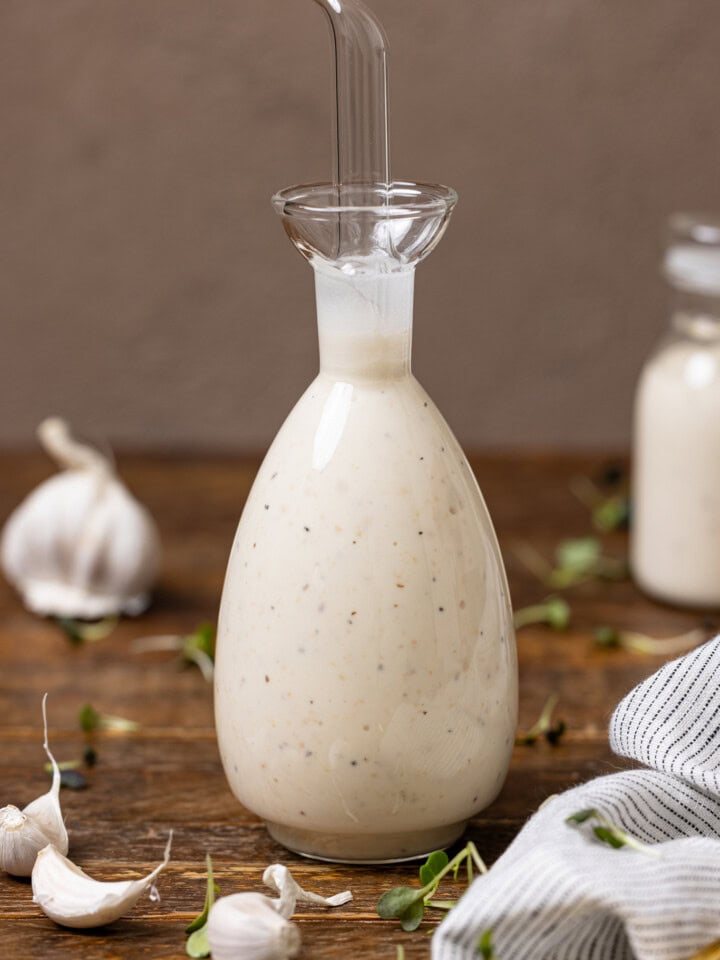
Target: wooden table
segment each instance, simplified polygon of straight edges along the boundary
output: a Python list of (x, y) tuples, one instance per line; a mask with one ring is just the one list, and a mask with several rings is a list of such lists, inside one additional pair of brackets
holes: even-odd
[[(225, 783), (215, 743), (211, 689), (196, 669), (178, 670), (170, 654), (137, 655), (130, 644), (138, 636), (192, 632), (199, 623), (216, 619), (223, 574), (236, 523), (258, 463), (254, 460), (124, 457), (120, 465), (126, 481), (157, 518), (165, 547), (165, 567), (153, 608), (138, 621), (124, 620), (106, 640), (74, 648), (55, 624), (28, 614), (8, 586), (0, 583), (0, 802), (22, 806), (47, 789), (40, 718), (41, 693), (48, 690), (51, 746), (60, 761), (81, 756), (85, 741), (77, 723), (80, 706), (88, 701), (101, 711), (131, 718), (143, 725), (138, 733), (96, 735), (98, 761), (85, 791), (62, 790), (62, 802), (71, 838), (71, 858), (97, 879), (139, 877), (159, 862), (169, 829), (174, 829), (172, 862), (160, 880), (161, 903), (142, 899), (130, 916), (103, 930), (78, 933), (56, 927), (33, 905), (30, 884), (0, 875), (0, 956), (11, 958), (104, 958), (183, 958), (184, 928), (204, 901), (205, 852), (211, 853), (221, 890), (261, 889), (263, 867), (277, 860), (291, 865), (302, 885), (328, 895), (350, 887), (355, 900), (341, 909), (302, 908), (297, 915), (304, 942), (302, 958), (396, 958), (395, 944), (404, 945), (408, 959), (429, 957), (432, 921), (412, 935), (374, 913), (378, 896), (393, 885), (415, 882), (418, 867), (334, 867), (303, 860), (271, 842), (259, 821), (239, 806)], [(495, 804), (472, 821), (467, 834), (490, 863), (502, 853), (529, 814), (549, 795), (622, 765), (608, 750), (605, 725), (620, 696), (659, 666), (659, 658), (595, 646), (593, 627), (605, 623), (666, 635), (698, 625), (700, 616), (655, 605), (625, 583), (588, 582), (565, 593), (572, 606), (572, 628), (562, 633), (531, 626), (519, 632), (522, 729), (533, 723), (550, 693), (557, 693), (568, 730), (560, 744), (516, 747), (507, 784)], [(550, 557), (558, 539), (590, 533), (588, 512), (569, 491), (572, 476), (597, 474), (602, 460), (561, 456), (479, 457), (473, 462), (501, 540), (515, 608), (537, 601), (548, 591), (517, 561), (517, 542), (529, 541)], [(0, 519), (52, 469), (41, 457), (5, 456), (0, 493)], [(626, 546), (623, 533), (605, 537), (608, 551), (621, 556)]]

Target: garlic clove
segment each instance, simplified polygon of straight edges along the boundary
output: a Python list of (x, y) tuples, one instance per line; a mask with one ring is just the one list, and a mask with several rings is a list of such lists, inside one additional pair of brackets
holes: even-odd
[(300, 950), (301, 942), (299, 929), (279, 913), (271, 899), (259, 893), (245, 892), (221, 898), (213, 905), (208, 916), (207, 935), (213, 960), (285, 960), (296, 956)]
[(22, 811), (11, 804), (0, 809), (0, 865), (4, 871), (14, 876), (27, 877), (31, 874), (37, 855), (50, 841), (49, 839), (36, 823)]
[(305, 890), (299, 886), (286, 866), (276, 863), (267, 867), (263, 875), (263, 883), (279, 895), (275, 908), (285, 918), (291, 917), (295, 910), (296, 902), (304, 902), (333, 907), (342, 905), (352, 900), (352, 893), (348, 890), (328, 898)]
[(53, 769), (53, 776), (50, 791), (33, 801), (24, 808), (23, 813), (38, 825), (47, 838), (47, 842), (53, 844), (63, 855), (67, 854), (69, 847), (68, 836), (61, 810), (60, 803), (61, 773), (49, 746), (46, 705), (47, 693), (43, 695), (42, 708), (44, 731), (44, 749)]
[(38, 852), (49, 844), (54, 844), (64, 854), (68, 852), (69, 841), (60, 806), (60, 770), (49, 748), (46, 707), (47, 693), (43, 696), (42, 707), (44, 730), (44, 748), (53, 768), (53, 778), (50, 790), (30, 803), (21, 812), (17, 807), (9, 805), (0, 809), (0, 868), (13, 875), (30, 877)]
[(8, 580), (18, 589), (28, 609), (43, 615), (96, 619), (120, 613), (139, 614), (149, 603), (149, 592), (159, 572), (160, 548), (158, 532), (148, 511), (132, 496), (116, 475), (113, 464), (96, 450), (73, 440), (63, 420), (54, 417), (41, 423), (38, 433), (42, 444), (65, 470), (36, 487), (15, 510), (5, 525), (0, 543), (0, 562)]
[(38, 855), (32, 873), (33, 898), (47, 916), (59, 925), (81, 929), (99, 927), (117, 920), (131, 909), (146, 890), (150, 890), (151, 899), (159, 899), (152, 883), (169, 862), (172, 837), (172, 832), (164, 852), (163, 861), (148, 875), (138, 880), (110, 882), (97, 881), (88, 876), (84, 871), (65, 857), (52, 845), (45, 846)]

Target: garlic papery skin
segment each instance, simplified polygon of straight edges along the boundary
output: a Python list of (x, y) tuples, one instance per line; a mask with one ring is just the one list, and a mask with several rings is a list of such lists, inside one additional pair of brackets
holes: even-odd
[(0, 544), (0, 562), (7, 578), (20, 593), (26, 606), (37, 614), (96, 620), (120, 613), (136, 615), (145, 609), (160, 566), (160, 543), (157, 529), (148, 511), (133, 497), (115, 473), (114, 465), (97, 450), (74, 441), (65, 422), (55, 417), (42, 422), (37, 432), (44, 448), (64, 469), (31, 492), (6, 521)]
[(297, 901), (333, 907), (342, 905), (352, 900), (352, 893), (348, 890), (328, 898), (306, 891), (299, 886), (286, 866), (276, 863), (267, 867), (263, 875), (263, 883), (279, 895), (279, 900), (273, 902), (277, 911), (284, 917), (289, 919), (294, 912)]
[(47, 694), (45, 694), (42, 703), (44, 731), (44, 748), (52, 767), (53, 777), (50, 790), (30, 803), (21, 811), (11, 804), (0, 809), (0, 868), (15, 876), (30, 877), (38, 852), (49, 844), (53, 844), (65, 855), (68, 851), (69, 841), (60, 806), (60, 772), (54, 757), (49, 748), (46, 708)]
[(159, 899), (153, 883), (169, 861), (172, 833), (165, 849), (163, 861), (148, 875), (138, 880), (110, 882), (96, 881), (65, 857), (52, 845), (45, 847), (38, 855), (32, 873), (33, 899), (48, 917), (61, 926), (84, 929), (102, 926), (117, 920), (131, 909), (145, 891), (149, 890), (151, 899)]
[(15, 806), (9, 805), (0, 809), (0, 864), (3, 870), (12, 875), (24, 877), (30, 876), (38, 853), (51, 841), (34, 821)]
[(300, 950), (301, 940), (298, 927), (287, 920), (274, 905), (278, 902), (258, 893), (245, 892), (221, 898), (215, 902), (209, 913), (207, 925), (207, 937), (213, 960), (285, 960), (296, 956)]

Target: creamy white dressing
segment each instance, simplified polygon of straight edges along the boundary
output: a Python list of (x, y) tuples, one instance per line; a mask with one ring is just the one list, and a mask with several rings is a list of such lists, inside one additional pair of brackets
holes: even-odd
[(672, 602), (700, 606), (720, 606), (720, 321), (710, 321), (698, 335), (697, 322), (694, 326), (695, 339), (676, 340), (663, 348), (646, 364), (638, 387), (635, 413), (632, 567), (639, 585), (654, 596)]
[(329, 859), (372, 861), (407, 858), (452, 843), (470, 817), (493, 801), (504, 781), (515, 736), (517, 705), (517, 676), (514, 635), (506, 581), (493, 528), (472, 471), (449, 427), (409, 370), (413, 272), (350, 279), (316, 271), (322, 371), (292, 411), (265, 458), (243, 512), (229, 562), (219, 621), (216, 679), (216, 719), (221, 756), (231, 788), (243, 804), (267, 821), (271, 834), (293, 850)]

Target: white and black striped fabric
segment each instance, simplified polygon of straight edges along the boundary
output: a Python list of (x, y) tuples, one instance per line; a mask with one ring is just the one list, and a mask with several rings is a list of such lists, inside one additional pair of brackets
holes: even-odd
[[(432, 960), (478, 960), (478, 942), (484, 931), (491, 930), (496, 960), (685, 960), (720, 937), (720, 641), (718, 637), (680, 659), (667, 664), (631, 692), (617, 707), (610, 724), (610, 744), (617, 754), (643, 762), (649, 769), (631, 770), (598, 778), (551, 799), (534, 815), (487, 875), (478, 878), (433, 936)], [(591, 824), (568, 825), (565, 818), (586, 808), (596, 808), (611, 822), (651, 847), (643, 852), (626, 847), (615, 849), (594, 838)]]

